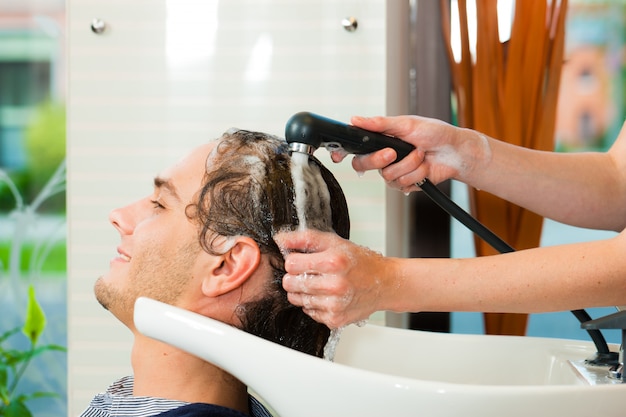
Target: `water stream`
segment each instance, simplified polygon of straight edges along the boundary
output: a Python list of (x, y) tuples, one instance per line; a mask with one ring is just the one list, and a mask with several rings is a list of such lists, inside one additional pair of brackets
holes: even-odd
[(292, 152), (292, 162), (291, 167), (292, 179), (294, 186), (295, 202), (299, 223), (299, 229), (302, 230), (306, 229), (306, 214), (305, 216), (307, 202), (306, 177), (304, 170), (310, 170), (309, 163), (309, 158), (307, 154), (296, 152)]
[[(294, 186), (295, 200), (299, 223), (299, 229), (304, 231), (307, 227), (307, 219), (313, 222), (312, 227), (316, 229), (325, 230), (332, 230), (332, 218), (330, 202), (330, 197), (327, 186), (322, 177), (317, 166), (309, 163), (309, 155), (297, 152), (293, 152), (291, 168), (292, 178)], [(328, 340), (324, 349), (324, 359), (332, 362), (334, 360), (336, 348), (339, 342), (344, 327), (332, 329)]]

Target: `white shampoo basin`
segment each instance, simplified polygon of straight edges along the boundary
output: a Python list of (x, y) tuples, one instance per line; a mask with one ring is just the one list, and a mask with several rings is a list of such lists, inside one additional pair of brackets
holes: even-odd
[(140, 332), (189, 352), (228, 371), (246, 384), (268, 404), (280, 417), (391, 416), (457, 417), (462, 416), (499, 417), (557, 416), (580, 417), (626, 417), (626, 384), (589, 385), (571, 363), (591, 356), (596, 350), (591, 342), (544, 338), (448, 334), (396, 329), (372, 325), (362, 327), (350, 326), (344, 329), (333, 363), (280, 346), (203, 316), (146, 298), (139, 298), (135, 308), (135, 324)]

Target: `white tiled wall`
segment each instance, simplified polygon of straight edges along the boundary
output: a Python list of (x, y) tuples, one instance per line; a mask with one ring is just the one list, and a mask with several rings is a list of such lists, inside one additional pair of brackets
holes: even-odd
[[(118, 243), (118, 236), (106, 220), (109, 211), (151, 192), (153, 176), (195, 145), (214, 138), (232, 126), (282, 135), (287, 118), (304, 109), (347, 122), (352, 114), (384, 114), (386, 110), (386, 8), (384, 0), (196, 0), (68, 0), (69, 96), (68, 135), (70, 247), (69, 278), (70, 415), (78, 415), (95, 393), (103, 390), (112, 380), (130, 372), (129, 357), (130, 333), (98, 305), (91, 292), (95, 279), (105, 271)], [(384, 185), (375, 173), (358, 179), (348, 163), (333, 166), (322, 149), (316, 154), (333, 170), (345, 189), (353, 221), (352, 240), (383, 252), (385, 243)], [(108, 26), (103, 34), (94, 34), (89, 27), (93, 18), (101, 18)], [(358, 29), (352, 33), (343, 29), (341, 19), (350, 16), (358, 18)]]

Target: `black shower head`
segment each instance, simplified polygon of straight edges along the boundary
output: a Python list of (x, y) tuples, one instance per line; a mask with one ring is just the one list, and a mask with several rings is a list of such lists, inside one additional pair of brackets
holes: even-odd
[(330, 151), (342, 151), (354, 154), (366, 154), (389, 147), (394, 149), (397, 154), (397, 161), (403, 158), (414, 149), (412, 145), (397, 138), (374, 132), (369, 131), (308, 112), (301, 112), (292, 116), (286, 124), (285, 135), (290, 151), (304, 153), (312, 155), (319, 147), (324, 146)]

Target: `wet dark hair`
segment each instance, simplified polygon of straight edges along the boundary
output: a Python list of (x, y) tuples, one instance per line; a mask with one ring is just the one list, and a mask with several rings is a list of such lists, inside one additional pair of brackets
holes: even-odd
[[(210, 253), (218, 254), (220, 238), (238, 236), (248, 236), (258, 244), (262, 255), (267, 256), (274, 275), (267, 281), (266, 290), (259, 298), (240, 305), (236, 311), (242, 330), (299, 351), (321, 357), (330, 332), (327, 326), (313, 320), (299, 308), (288, 302), (286, 293), (282, 286), (282, 279), (285, 273), (283, 255), (273, 236), (280, 231), (297, 229), (299, 223), (294, 198), (294, 189), (291, 172), (291, 159), (286, 142), (278, 137), (258, 132), (239, 130), (225, 133), (209, 157), (212, 167), (206, 174), (193, 215), (201, 224), (200, 241), (203, 248)], [(350, 223), (347, 204), (342, 189), (330, 171), (312, 156), (308, 164), (318, 170), (330, 193), (331, 226), (333, 231), (344, 238), (349, 238)], [(324, 212), (318, 205), (329, 203), (318, 198), (307, 198), (307, 226), (311, 228), (323, 228), (329, 221), (317, 223), (312, 213)]]

